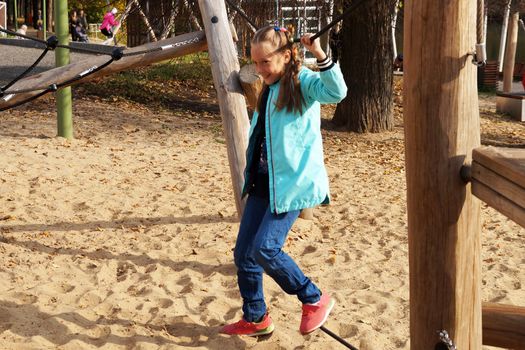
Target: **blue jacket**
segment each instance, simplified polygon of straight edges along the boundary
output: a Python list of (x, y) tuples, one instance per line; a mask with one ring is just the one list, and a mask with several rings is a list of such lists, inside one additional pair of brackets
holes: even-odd
[[(278, 112), (276, 102), (279, 94), (280, 82), (271, 85), (265, 115), (266, 144), (268, 156), (270, 210), (277, 214), (316, 206), (329, 203), (329, 193), (328, 178), (324, 163), (323, 149), (321, 131), (320, 103), (339, 103), (346, 95), (347, 89), (339, 65), (335, 64), (330, 69), (319, 72), (314, 72), (304, 66), (299, 73), (299, 77), (301, 89), (304, 99), (303, 112), (302, 116), (299, 112), (290, 113), (284, 108)], [(255, 146), (253, 132), (259, 115), (255, 111), (251, 123), (247, 153), (247, 165), (251, 164)], [(243, 197), (248, 193), (249, 175), (250, 170), (246, 169)]]

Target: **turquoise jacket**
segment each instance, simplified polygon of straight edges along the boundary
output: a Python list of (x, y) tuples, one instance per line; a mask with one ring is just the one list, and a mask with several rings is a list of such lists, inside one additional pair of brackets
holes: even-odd
[[(304, 99), (303, 114), (286, 112), (286, 108), (278, 111), (276, 107), (277, 98), (279, 94), (280, 82), (271, 85), (266, 110), (265, 119), (266, 142), (268, 161), (270, 205), (271, 212), (277, 214), (316, 206), (329, 203), (329, 191), (328, 178), (324, 163), (321, 129), (320, 103), (338, 103), (346, 96), (347, 88), (338, 64), (320, 72), (314, 72), (304, 66), (299, 73), (299, 77), (301, 89)], [(249, 134), (249, 144), (247, 150), (247, 165), (251, 164), (255, 146), (253, 132), (257, 123), (258, 113), (254, 111)], [(249, 175), (249, 170), (245, 168), (245, 181), (242, 197), (248, 193)]]

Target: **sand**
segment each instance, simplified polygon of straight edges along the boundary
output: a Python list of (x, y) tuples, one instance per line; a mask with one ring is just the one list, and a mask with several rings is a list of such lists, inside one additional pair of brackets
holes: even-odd
[[(298, 332), (301, 306), (295, 297), (284, 294), (271, 278), (265, 280), (266, 299), (277, 329), (271, 337), (259, 339), (218, 335), (217, 328), (242, 316), (232, 253), (238, 226), (220, 117), (215, 113), (180, 112), (176, 115), (135, 104), (84, 97), (75, 99), (75, 140), (57, 138), (53, 98), (46, 97), (25, 107), (0, 114), (0, 166), (0, 349), (205, 349), (212, 350), (245, 349), (270, 350), (293, 349), (341, 349), (345, 348), (320, 330), (304, 337)], [(332, 205), (316, 209), (314, 221), (298, 220), (292, 229), (285, 247), (307, 274), (323, 289), (334, 293), (337, 304), (326, 326), (360, 349), (409, 349), (409, 315), (407, 221), (403, 129), (399, 119), (393, 131), (380, 134), (360, 135), (324, 130), (326, 162), (331, 182)], [(525, 306), (525, 230), (482, 203), (482, 289), (482, 300)], [(500, 123), (514, 141), (525, 143), (525, 128), (515, 121), (484, 119), (482, 125)], [(485, 108), (490, 109), (492, 101), (485, 101)]]

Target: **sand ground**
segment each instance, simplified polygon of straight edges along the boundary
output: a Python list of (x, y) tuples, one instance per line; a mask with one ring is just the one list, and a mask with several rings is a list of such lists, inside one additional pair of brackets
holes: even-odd
[[(274, 335), (263, 340), (217, 335), (217, 328), (242, 316), (232, 251), (238, 226), (220, 117), (215, 113), (171, 112), (152, 110), (145, 106), (86, 97), (74, 98), (75, 140), (57, 138), (53, 99), (47, 97), (1, 115), (0, 132), (0, 281), (0, 349), (255, 349), (259, 350), (334, 349), (344, 348), (321, 331), (304, 337), (299, 334), (300, 304), (294, 297), (284, 294), (270, 278), (265, 280), (266, 299), (277, 327)], [(319, 286), (334, 293), (337, 304), (326, 326), (360, 349), (409, 349), (408, 250), (403, 128), (398, 118), (393, 132), (363, 135), (324, 130), (326, 162), (331, 182), (332, 205), (316, 209), (314, 221), (297, 220), (284, 247)], [(525, 306), (525, 230), (482, 203), (482, 300)], [(483, 139), (488, 143), (525, 144), (525, 127), (502, 116), (493, 117), (493, 96), (481, 100)]]

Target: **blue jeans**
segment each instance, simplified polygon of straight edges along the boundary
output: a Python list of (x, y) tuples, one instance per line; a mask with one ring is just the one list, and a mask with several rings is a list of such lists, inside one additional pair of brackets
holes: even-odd
[(255, 322), (265, 315), (266, 311), (263, 290), (263, 271), (273, 278), (276, 282), (286, 293), (297, 296), (302, 303), (316, 303), (320, 298), (321, 292), (314, 283), (307, 278), (292, 259), (282, 251), (289, 230), (299, 215), (299, 210), (281, 214), (275, 214), (271, 213), (268, 200), (260, 197), (249, 195), (241, 222), (234, 252), (234, 260), (238, 270), (237, 274), (240, 293), (243, 299), (243, 305), (244, 319), (249, 322)]

